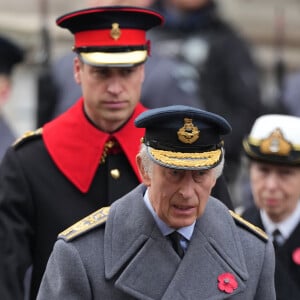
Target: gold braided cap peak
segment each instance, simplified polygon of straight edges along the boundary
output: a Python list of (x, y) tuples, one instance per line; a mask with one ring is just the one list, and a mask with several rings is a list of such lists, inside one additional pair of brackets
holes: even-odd
[(156, 149), (149, 147), (149, 152), (156, 160), (168, 165), (181, 168), (190, 168), (209, 167), (214, 165), (219, 162), (222, 154), (221, 148), (213, 151), (209, 151), (201, 153), (190, 153), (176, 152), (161, 150)]
[(68, 242), (83, 234), (100, 225), (105, 223), (109, 214), (110, 207), (103, 207), (77, 222), (59, 234), (58, 237), (59, 238), (63, 239)]

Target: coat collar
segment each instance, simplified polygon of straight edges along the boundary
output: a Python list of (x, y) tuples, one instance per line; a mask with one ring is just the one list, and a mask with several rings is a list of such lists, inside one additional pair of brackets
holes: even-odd
[(119, 142), (133, 169), (138, 179), (141, 180), (135, 161), (135, 157), (138, 152), (140, 144), (140, 140), (144, 135), (144, 128), (135, 128), (133, 120), (142, 112), (146, 109), (140, 104), (138, 104), (133, 114), (127, 123), (117, 132), (111, 135), (99, 130), (90, 123), (85, 116), (83, 110), (83, 99), (81, 98), (74, 106), (59, 117), (43, 126), (43, 139), (48, 152), (56, 165), (59, 169), (81, 192), (86, 193), (89, 189), (99, 164), (102, 154), (105, 142), (112, 136)]
[[(107, 279), (116, 279), (116, 286), (134, 297), (141, 299), (205, 299), (225, 299), (243, 291), (246, 286), (245, 282), (248, 278), (248, 274), (237, 228), (227, 210), (213, 198), (209, 200), (205, 213), (196, 223), (194, 233), (188, 249), (182, 261), (178, 257), (168, 241), (163, 237), (146, 207), (142, 199), (145, 188), (140, 185), (130, 194), (113, 205), (106, 224), (105, 235), (105, 273)], [(229, 272), (234, 275), (238, 283), (238, 288), (231, 294), (226, 294), (218, 289), (218, 275)], [(188, 280), (183, 280), (188, 276)]]

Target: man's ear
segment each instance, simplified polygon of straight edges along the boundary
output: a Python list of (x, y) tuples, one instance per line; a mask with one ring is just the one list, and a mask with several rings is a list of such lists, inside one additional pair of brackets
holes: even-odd
[(73, 69), (74, 79), (77, 84), (81, 84), (81, 78), (80, 73), (82, 66), (82, 64), (78, 57), (75, 57), (73, 63)]
[(137, 154), (136, 161), (143, 183), (147, 186), (150, 186), (151, 182), (150, 176), (149, 175), (145, 170), (144, 166), (143, 166), (141, 157), (138, 155)]
[(145, 66), (143, 63), (141, 66), (140, 64), (141, 71), (140, 69), (141, 75), (141, 83), (143, 83), (145, 79)]

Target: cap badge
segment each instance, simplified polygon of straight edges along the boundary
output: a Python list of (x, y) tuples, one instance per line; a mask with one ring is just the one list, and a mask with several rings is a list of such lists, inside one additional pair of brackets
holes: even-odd
[(186, 144), (191, 144), (198, 140), (200, 132), (196, 126), (192, 123), (192, 119), (190, 118), (184, 118), (184, 123), (183, 127), (180, 128), (177, 133), (178, 137), (178, 139), (182, 142)]
[(260, 151), (264, 154), (272, 154), (284, 156), (288, 156), (292, 148), (291, 144), (284, 138), (282, 131), (278, 128), (276, 128), (270, 135), (269, 137), (261, 141), (260, 146)]
[(110, 37), (111, 35), (112, 39), (117, 40), (119, 39), (121, 35), (121, 31), (119, 27), (119, 24), (117, 23), (112, 23), (112, 28), (110, 32)]

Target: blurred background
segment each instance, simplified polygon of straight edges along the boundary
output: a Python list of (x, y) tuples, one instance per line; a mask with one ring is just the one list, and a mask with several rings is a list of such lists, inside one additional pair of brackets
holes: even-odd
[[(26, 49), (26, 58), (24, 63), (17, 68), (13, 76), (14, 85), (10, 99), (4, 106), (4, 111), (16, 135), (20, 135), (25, 131), (35, 129), (36, 101), (36, 89), (37, 77), (42, 67), (70, 49), (72, 45), (71, 35), (65, 30), (58, 28), (55, 24), (56, 17), (73, 10), (83, 8), (85, 1), (75, 0), (27, 0), (23, 2), (19, 0), (0, 0), (0, 33), (15, 39)], [(282, 76), (282, 72), (288, 73), (300, 69), (300, 0), (218, 0), (222, 14), (239, 31), (248, 39), (252, 46), (253, 54), (263, 73), (262, 89), (263, 93), (263, 101), (268, 102), (273, 101), (274, 96), (277, 92), (277, 84), (278, 77)]]

